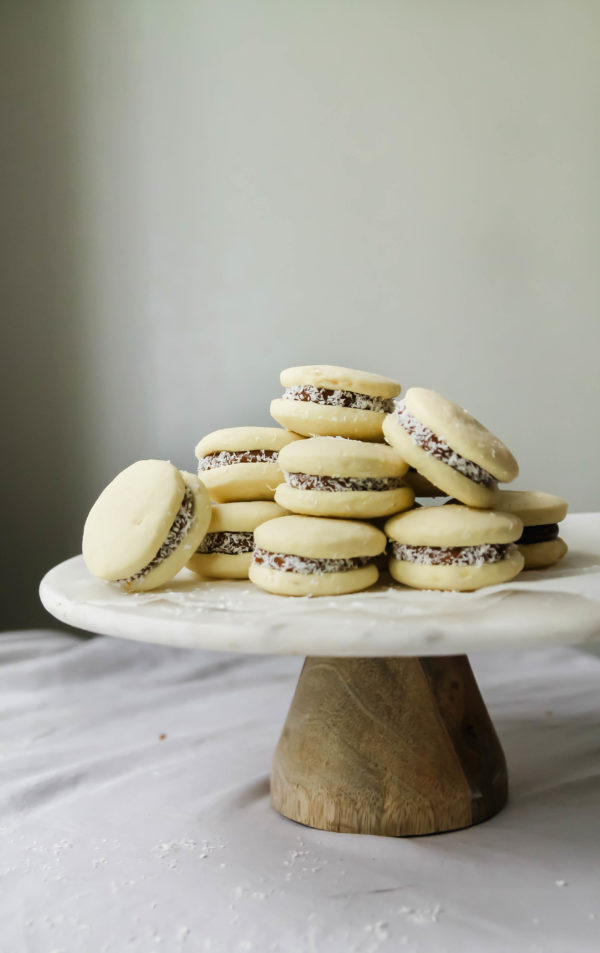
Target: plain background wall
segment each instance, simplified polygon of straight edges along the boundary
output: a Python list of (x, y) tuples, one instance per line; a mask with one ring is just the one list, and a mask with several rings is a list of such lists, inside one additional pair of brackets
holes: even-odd
[(339, 363), (387, 373), (404, 383), (432, 386), (465, 405), (508, 443), (521, 461), (520, 486), (545, 488), (568, 497), (573, 510), (597, 509), (600, 501), (599, 403), (600, 85), (600, 6), (593, 0), (540, 0), (515, 4), (480, 0), (338, 0), (211, 0), (122, 0), (43, 3), (5, 0), (0, 13), (0, 58), (5, 96), (2, 107), (2, 399), (4, 426), (1, 571), (4, 593), (1, 627), (32, 624), (44, 617), (35, 594), (38, 579), (53, 563), (78, 551), (83, 518), (97, 494), (119, 469), (138, 458), (157, 455), (192, 469), (194, 444), (216, 426), (269, 422), (268, 400), (279, 393), (278, 370), (293, 363)]

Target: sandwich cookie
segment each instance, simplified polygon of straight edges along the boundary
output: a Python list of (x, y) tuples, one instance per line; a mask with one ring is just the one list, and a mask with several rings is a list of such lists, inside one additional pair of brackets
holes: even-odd
[(398, 404), (394, 412), (385, 418), (383, 430), (387, 442), (397, 449), (401, 456), (445, 495), (454, 497), (469, 506), (490, 508), (495, 505), (498, 481), (510, 481), (518, 475), (517, 462), (507, 447), (464, 409), (433, 391), (417, 387), (408, 390), (404, 400)]
[(520, 519), (514, 515), (498, 511), (472, 509), (459, 504), (448, 504), (443, 506), (426, 507), (412, 510), (390, 518), (385, 525), (385, 531), (389, 539), (389, 571), (393, 578), (407, 586), (421, 589), (472, 590), (508, 581), (523, 569), (524, 559), (515, 543), (521, 535), (523, 527)]
[(385, 516), (410, 508), (414, 501), (414, 492), (402, 481), (408, 465), (394, 449), (386, 445), (332, 437), (315, 437), (290, 444), (281, 451), (278, 462), (286, 481), (277, 487), (275, 498), (278, 503), (295, 513), (317, 516), (363, 519)]
[(275, 488), (284, 479), (278, 465), (278, 453), (286, 445), (301, 438), (298, 434), (275, 427), (234, 427), (215, 431), (204, 437), (195, 448), (195, 454), (199, 461), (198, 476), (208, 489), (211, 498), (216, 502), (273, 500)]
[(285, 389), (283, 397), (272, 400), (270, 407), (271, 415), (283, 426), (305, 436), (340, 436), (370, 441), (383, 441), (382, 426), (385, 415), (394, 409), (393, 398), (399, 394), (401, 389), (399, 384), (381, 375), (329, 365), (313, 365), (288, 368), (281, 373), (280, 380)]
[(195, 553), (188, 562), (188, 568), (201, 576), (226, 579), (239, 579), (248, 578), (248, 571), (251, 563), (254, 544), (254, 531), (259, 525), (268, 520), (286, 515), (287, 511), (276, 503), (268, 501), (254, 501), (213, 504), (208, 530)]
[(95, 576), (121, 583), (127, 591), (136, 592), (153, 589), (170, 581), (185, 565), (200, 543), (210, 522), (210, 502), (206, 489), (196, 476), (179, 470), (168, 461), (144, 460), (133, 464), (117, 475), (101, 494), (90, 511), (84, 527), (82, 549), (87, 568)]
[(524, 529), (521, 537), (516, 542), (525, 560), (524, 569), (537, 569), (552, 565), (562, 558), (568, 550), (568, 546), (559, 535), (559, 523), (566, 517), (568, 505), (565, 500), (557, 496), (541, 491), (499, 491), (497, 505), (498, 509), (518, 516), (522, 521)]
[(338, 595), (365, 589), (378, 580), (377, 557), (384, 553), (386, 542), (384, 533), (367, 523), (356, 521), (289, 515), (264, 523), (256, 529), (253, 559), (249, 572), (250, 579), (259, 587), (276, 594), (296, 596)]

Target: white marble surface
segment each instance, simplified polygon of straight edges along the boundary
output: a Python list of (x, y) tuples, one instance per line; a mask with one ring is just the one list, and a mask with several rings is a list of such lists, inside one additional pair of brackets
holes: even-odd
[(203, 581), (184, 570), (170, 586), (148, 593), (130, 595), (115, 585), (90, 577), (80, 556), (64, 562), (49, 572), (41, 583), (40, 594), (44, 606), (59, 620), (91, 632), (175, 646), (254, 653), (350, 656), (382, 656), (424, 654), (454, 654), (488, 649), (529, 647), (563, 643), (584, 643), (600, 638), (600, 513), (570, 515), (561, 526), (561, 534), (569, 544), (570, 552), (557, 566), (542, 571), (526, 572), (511, 582), (472, 593), (448, 593), (410, 590), (397, 585), (381, 584), (362, 593), (332, 598), (290, 598), (264, 593), (249, 582)]

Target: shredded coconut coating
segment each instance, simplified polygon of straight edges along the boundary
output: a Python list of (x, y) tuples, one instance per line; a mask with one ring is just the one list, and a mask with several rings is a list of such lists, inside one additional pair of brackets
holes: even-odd
[(375, 562), (375, 557), (333, 558), (325, 558), (321, 559), (304, 557), (291, 554), (275, 553), (256, 547), (253, 554), (253, 563), (284, 572), (293, 572), (303, 574), (318, 574), (342, 572), (360, 568)]
[(403, 400), (397, 406), (395, 411), (398, 421), (410, 436), (415, 444), (423, 449), (432, 457), (441, 461), (476, 483), (493, 489), (496, 485), (496, 479), (487, 471), (474, 462), (467, 459), (457, 453), (446, 443), (416, 418), (409, 414)]
[(460, 565), (476, 567), (480, 567), (485, 564), (500, 562), (517, 548), (512, 544), (481, 544), (476, 546), (462, 547), (447, 547), (413, 546), (389, 540), (389, 553), (392, 558), (403, 561), (425, 565)]
[(223, 532), (207, 533), (197, 551), (198, 554), (208, 554), (219, 553), (235, 555), (252, 552), (254, 544), (254, 533), (243, 531), (223, 531)]
[(403, 480), (397, 477), (381, 478), (357, 478), (335, 477), (283, 471), (286, 483), (292, 487), (304, 490), (314, 490), (334, 492), (355, 491), (369, 491), (380, 492), (395, 489), (404, 486)]
[(141, 570), (129, 577), (117, 581), (128, 584), (144, 577), (152, 570), (172, 554), (182, 541), (192, 525), (194, 517), (194, 496), (190, 489), (186, 487), (181, 506), (162, 545), (151, 561)]
[(272, 463), (277, 461), (278, 455), (278, 451), (274, 450), (258, 449), (256, 450), (222, 451), (215, 452), (207, 455), (200, 460), (198, 466), (198, 472), (219, 467), (223, 467), (240, 463)]
[(332, 390), (311, 385), (297, 385), (284, 390), (283, 398), (286, 399), (313, 402), (326, 405), (373, 411), (387, 414), (392, 412), (395, 406), (393, 400), (339, 389)]

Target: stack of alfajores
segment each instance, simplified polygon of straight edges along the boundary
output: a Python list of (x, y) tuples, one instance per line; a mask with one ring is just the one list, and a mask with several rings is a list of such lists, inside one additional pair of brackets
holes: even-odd
[[(90, 512), (84, 535), (84, 556), (91, 573), (126, 584), (128, 589), (151, 588), (168, 582), (185, 563), (201, 578), (250, 579), (261, 588), (280, 595), (335, 595), (362, 590), (374, 584), (385, 565), (395, 581), (412, 588), (470, 590), (508, 581), (525, 568), (542, 568), (559, 560), (568, 549), (558, 534), (558, 522), (566, 516), (567, 503), (558, 497), (536, 491), (502, 491), (497, 483), (514, 480), (519, 465), (507, 447), (464, 409), (431, 390), (411, 387), (399, 402), (400, 384), (380, 375), (328, 364), (288, 368), (280, 374), (284, 395), (271, 401), (271, 414), (281, 427), (237, 427), (211, 432), (197, 444), (198, 478), (181, 472), (165, 461), (142, 461), (123, 472), (109, 485)], [(450, 497), (445, 505), (423, 505), (438, 497)]]

